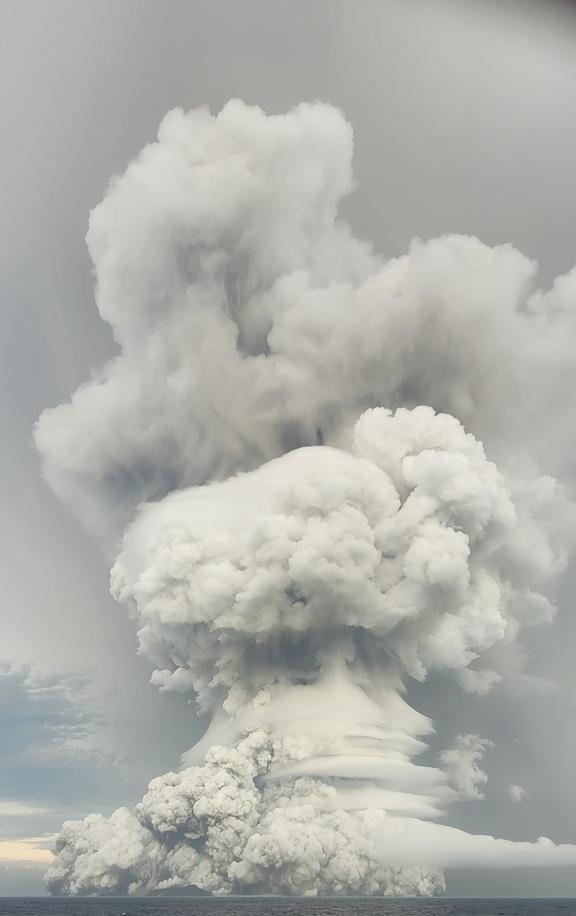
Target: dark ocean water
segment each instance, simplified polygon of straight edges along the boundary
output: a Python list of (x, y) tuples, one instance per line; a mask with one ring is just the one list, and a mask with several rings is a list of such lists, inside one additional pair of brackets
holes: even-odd
[(369, 898), (324, 899), (262, 898), (226, 899), (227, 898), (162, 898), (87, 898), (81, 899), (59, 898), (0, 898), (0, 916), (576, 916), (576, 900), (572, 899), (468, 899), (460, 898), (423, 900), (405, 899), (392, 900)]

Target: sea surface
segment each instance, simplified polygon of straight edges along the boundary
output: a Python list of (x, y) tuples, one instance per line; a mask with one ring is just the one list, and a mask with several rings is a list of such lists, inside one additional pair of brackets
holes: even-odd
[(0, 898), (0, 916), (576, 916), (576, 899), (478, 899), (460, 898), (414, 899), (351, 898), (337, 899), (252, 898), (235, 899), (225, 898), (84, 898), (80, 899), (62, 898), (13, 898)]

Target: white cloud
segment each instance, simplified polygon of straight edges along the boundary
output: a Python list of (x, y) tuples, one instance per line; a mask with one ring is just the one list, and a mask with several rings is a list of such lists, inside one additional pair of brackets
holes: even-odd
[(454, 746), (441, 752), (440, 760), (449, 778), (451, 784), (461, 799), (482, 799), (484, 796), (482, 788), (487, 782), (487, 775), (478, 765), (486, 751), (494, 747), (493, 743), (474, 734), (458, 735)]
[[(559, 408), (576, 381), (574, 357), (576, 272), (558, 280), (549, 293), (535, 290), (536, 264), (508, 245), (490, 248), (474, 238), (453, 235), (413, 244), (406, 256), (385, 262), (338, 217), (339, 202), (352, 188), (352, 129), (330, 105), (304, 105), (274, 118), (234, 100), (214, 118), (207, 109), (167, 114), (156, 141), (144, 149), (91, 215), (88, 243), (96, 271), (98, 309), (113, 331), (120, 353), (64, 405), (44, 412), (35, 431), (48, 481), (83, 520), (113, 545), (127, 524), (111, 587), (137, 618), (140, 649), (154, 664), (153, 682), (160, 688), (196, 694), (215, 718), (202, 745), (206, 765), (156, 780), (141, 806), (64, 827), (51, 879), (54, 889), (127, 891), (191, 882), (215, 892), (270, 887), (291, 893), (440, 890), (444, 865), (485, 863), (498, 852), (508, 864), (574, 862), (574, 848), (474, 837), (421, 819), (437, 815), (449, 796), (448, 775), (460, 797), (478, 798), (486, 776), (477, 764), (488, 742), (467, 734), (440, 757), (446, 772), (413, 763), (432, 724), (407, 706), (400, 694), (403, 676), (424, 679), (430, 670), (463, 670), (504, 637), (512, 643), (521, 625), (550, 623), (556, 613), (548, 592), (568, 559), (575, 535), (576, 511), (560, 482), (576, 449), (574, 427)], [(480, 666), (461, 678), (466, 690), (483, 694), (499, 676)], [(306, 698), (325, 704), (324, 729), (312, 741)], [(326, 699), (335, 683), (346, 699), (334, 713)], [(217, 733), (226, 734), (231, 748), (209, 748)], [(339, 879), (323, 856), (327, 847), (339, 864)], [(184, 838), (175, 846), (163, 841), (184, 828)]]
[(521, 785), (512, 784), (507, 787), (507, 792), (511, 800), (517, 803), (521, 803), (525, 800), (527, 796), (527, 792)]

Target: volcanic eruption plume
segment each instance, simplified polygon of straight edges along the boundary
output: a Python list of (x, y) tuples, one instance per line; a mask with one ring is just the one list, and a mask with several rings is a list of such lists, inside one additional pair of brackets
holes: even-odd
[(125, 893), (191, 885), (215, 893), (431, 894), (442, 891), (444, 866), (576, 864), (576, 846), (517, 842), (472, 835), (436, 822), (453, 798), (481, 796), (480, 758), (489, 741), (461, 735), (436, 768), (416, 763), (433, 725), (403, 699), (403, 683), (435, 670), (452, 671), (464, 689), (483, 693), (503, 675), (482, 667), (481, 654), (525, 625), (552, 621), (551, 591), (572, 547), (576, 517), (570, 495), (575, 432), (565, 420), (564, 394), (575, 383), (576, 273), (558, 279), (549, 293), (535, 289), (536, 265), (508, 245), (490, 249), (475, 238), (451, 236), (413, 244), (407, 256), (384, 261), (338, 217), (338, 204), (352, 188), (352, 132), (339, 111), (322, 104), (302, 105), (281, 117), (232, 101), (215, 117), (205, 109), (167, 114), (153, 143), (112, 184), (91, 217), (87, 241), (96, 271), (98, 309), (113, 330), (119, 352), (70, 402), (43, 413), (35, 432), (48, 482), (77, 515), (115, 554), (111, 589), (137, 622), (139, 649), (154, 665), (152, 680), (160, 689), (194, 694), (212, 721), (202, 740), (185, 755), (183, 770), (155, 778), (137, 808), (65, 824), (46, 880), (56, 893)]

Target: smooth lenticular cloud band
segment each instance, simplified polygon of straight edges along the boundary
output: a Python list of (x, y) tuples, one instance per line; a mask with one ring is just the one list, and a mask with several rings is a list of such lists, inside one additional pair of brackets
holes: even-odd
[(567, 422), (566, 397), (574, 378), (576, 274), (560, 278), (548, 293), (535, 289), (536, 266), (509, 245), (491, 248), (472, 238), (453, 236), (413, 244), (407, 256), (385, 261), (338, 217), (338, 202), (352, 189), (352, 131), (340, 113), (326, 104), (305, 105), (273, 118), (234, 100), (215, 117), (205, 109), (167, 114), (155, 143), (144, 149), (91, 215), (87, 242), (96, 269), (98, 309), (114, 331), (119, 354), (74, 395), (70, 403), (45, 411), (35, 430), (47, 480), (75, 514), (118, 554), (112, 569), (112, 592), (135, 617), (140, 651), (153, 663), (152, 681), (161, 689), (194, 694), (213, 721), (181, 772), (157, 778), (137, 808), (64, 825), (47, 883), (57, 893), (125, 893), (191, 885), (215, 893), (430, 894), (444, 889), (442, 868), (463, 865), (573, 864), (576, 847), (476, 837), (436, 823), (454, 798), (480, 797), (485, 776), (477, 764), (490, 742), (462, 735), (436, 768), (417, 763), (432, 724), (402, 699), (403, 682), (435, 670), (456, 672), (464, 689), (485, 693), (503, 674), (482, 668), (481, 654), (527, 625), (553, 621), (553, 589), (572, 549), (576, 517), (571, 499), (575, 425)]

